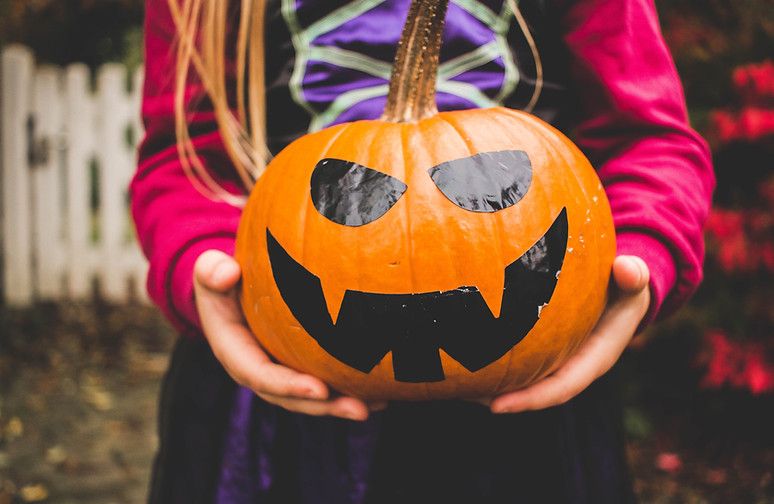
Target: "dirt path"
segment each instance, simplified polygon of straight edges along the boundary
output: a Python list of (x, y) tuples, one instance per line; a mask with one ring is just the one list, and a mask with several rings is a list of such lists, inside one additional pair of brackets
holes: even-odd
[(150, 468), (156, 445), (156, 414), (159, 386), (166, 364), (172, 333), (154, 310), (139, 306), (112, 309), (105, 307), (39, 307), (32, 313), (4, 313), (0, 322), (3, 335), (0, 339), (0, 504), (23, 502), (44, 502), (52, 504), (139, 504), (145, 501)]

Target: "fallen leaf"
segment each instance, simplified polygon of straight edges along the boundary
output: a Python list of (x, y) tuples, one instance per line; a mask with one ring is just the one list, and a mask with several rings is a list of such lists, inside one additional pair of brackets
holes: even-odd
[(55, 465), (62, 464), (66, 460), (68, 456), (66, 451), (63, 446), (57, 445), (46, 450), (45, 458), (48, 463)]
[(87, 394), (86, 400), (95, 407), (98, 411), (107, 411), (113, 408), (113, 396), (109, 392), (100, 390), (89, 390)]
[(12, 439), (17, 438), (22, 436), (24, 432), (24, 425), (19, 417), (12, 417), (9, 421), (6, 427), (5, 432), (6, 436), (9, 440)]
[(48, 489), (44, 485), (40, 484), (34, 485), (28, 485), (23, 487), (20, 491), (20, 495), (23, 501), (28, 502), (39, 502), (44, 500), (48, 498), (49, 494)]
[(87, 375), (81, 388), (84, 400), (100, 411), (107, 411), (113, 408), (113, 404), (114, 402), (112, 394), (104, 389), (101, 378), (93, 375)]

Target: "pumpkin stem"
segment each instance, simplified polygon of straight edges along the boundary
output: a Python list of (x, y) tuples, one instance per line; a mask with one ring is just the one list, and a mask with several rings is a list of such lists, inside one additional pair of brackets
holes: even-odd
[(449, 0), (412, 0), (410, 8), (398, 46), (390, 81), (386, 107), (381, 120), (391, 122), (417, 122), (438, 113), (435, 98), (435, 89), (440, 49), (446, 11)]

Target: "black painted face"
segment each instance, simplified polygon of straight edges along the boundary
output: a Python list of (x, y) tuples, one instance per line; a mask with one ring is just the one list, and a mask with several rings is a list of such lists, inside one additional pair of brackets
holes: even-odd
[[(510, 207), (522, 199), (530, 186), (532, 175), (532, 165), (525, 151), (512, 150), (482, 153), (433, 166), (428, 172), (434, 183), (449, 200), (461, 208), (476, 212), (493, 212)], [(349, 226), (358, 226), (370, 223), (385, 214), (398, 200), (407, 188), (406, 184), (389, 175), (350, 161), (326, 158), (318, 163), (311, 176), (311, 197), (314, 205), (321, 214), (333, 222)]]
[[(542, 310), (553, 294), (563, 262), (568, 238), (567, 210), (563, 208), (546, 233), (523, 255), (506, 267), (500, 316), (495, 318), (476, 286), (461, 286), (450, 291), (404, 294), (387, 294), (349, 290), (345, 293), (336, 323), (332, 321), (324, 296), (320, 279), (294, 260), (267, 229), (268, 252), (275, 282), (285, 303), (306, 332), (336, 359), (367, 374), (391, 351), (396, 381), (417, 383), (444, 380), (439, 348), (471, 372), (479, 370), (503, 356), (524, 338), (536, 323)], [(496, 151), (438, 164), (427, 172), (446, 198), (462, 209), (475, 212), (496, 212), (518, 203), (529, 189), (532, 177), (531, 162), (524, 151)], [(392, 208), (408, 188), (406, 184), (388, 175), (352, 162), (335, 159), (324, 159), (318, 163), (311, 177), (311, 195), (314, 206), (325, 217), (339, 225), (360, 226), (377, 220)]]

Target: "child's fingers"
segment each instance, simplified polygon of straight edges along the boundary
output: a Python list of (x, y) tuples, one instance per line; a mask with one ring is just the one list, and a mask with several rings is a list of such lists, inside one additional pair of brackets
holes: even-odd
[(328, 398), (328, 388), (319, 380), (309, 375), (303, 374), (273, 362), (255, 340), (251, 333), (243, 327), (233, 327), (225, 331), (217, 331), (207, 337), (215, 354), (235, 381), (259, 394), (268, 394), (274, 396), (283, 396), (315, 399), (319, 400)]
[(265, 400), (288, 410), (316, 416), (334, 416), (351, 420), (366, 420), (370, 412), (369, 407), (361, 401), (350, 397), (338, 397), (328, 400), (314, 400), (283, 396), (273, 396), (266, 394), (258, 394)]
[(239, 383), (251, 389), (265, 400), (289, 410), (316, 416), (330, 415), (355, 420), (365, 420), (369, 414), (369, 407), (361, 401), (348, 397), (338, 397), (329, 399), (329, 391), (325, 384), (315, 377), (298, 372), (284, 366), (272, 362), (257, 344), (250, 333), (238, 335), (235, 331), (225, 338), (214, 337), (214, 347), (218, 347), (221, 352), (225, 349), (227, 355), (220, 354), (228, 373)]
[(348, 397), (338, 397), (329, 399), (329, 390), (323, 382), (312, 376), (301, 373), (271, 361), (249, 332), (235, 329), (225, 338), (217, 336), (210, 341), (217, 356), (220, 352), (221, 361), (229, 374), (239, 383), (251, 389), (265, 400), (289, 410), (317, 416), (329, 415), (356, 420), (363, 420), (368, 417), (369, 407), (361, 401)]
[(199, 289), (197, 299), (203, 330), (215, 355), (235, 381), (254, 390), (258, 393), (267, 393), (277, 396), (284, 395), (320, 399), (326, 398), (328, 394), (327, 387), (319, 380), (311, 376), (302, 374), (272, 362), (243, 321), (237, 301), (234, 296)]
[(232, 327), (228, 330), (209, 338), (213, 350), (228, 372), (236, 382), (249, 388), (265, 400), (289, 410), (312, 415), (329, 415), (356, 420), (365, 420), (369, 414), (369, 406), (359, 400), (349, 397), (338, 397), (330, 399), (328, 387), (320, 380), (310, 375), (300, 373), (285, 366), (272, 362), (245, 327)]
[(194, 268), (194, 285), (197, 308), (199, 313), (203, 331), (215, 355), (232, 378), (238, 383), (249, 388), (267, 401), (293, 411), (314, 415), (331, 415), (352, 419), (366, 419), (369, 412), (368, 405), (356, 399), (347, 397), (329, 398), (329, 389), (321, 380), (273, 362), (259, 344), (244, 321), (235, 288), (241, 275), (239, 265), (229, 255), (216, 251), (206, 251), (198, 258)]

